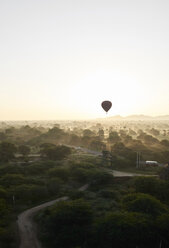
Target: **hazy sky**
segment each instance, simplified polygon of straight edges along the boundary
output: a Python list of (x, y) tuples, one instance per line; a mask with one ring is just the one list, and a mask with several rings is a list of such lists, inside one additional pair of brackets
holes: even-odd
[(112, 100), (112, 108), (109, 115), (117, 115), (141, 114), (156, 115), (169, 114), (169, 0), (163, 0), (35, 0), (0, 0), (0, 119), (68, 119), (106, 117), (100, 105), (103, 100)]

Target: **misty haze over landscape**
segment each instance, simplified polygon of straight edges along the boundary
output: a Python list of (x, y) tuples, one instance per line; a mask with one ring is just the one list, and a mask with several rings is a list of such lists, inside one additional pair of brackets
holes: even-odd
[(0, 0), (0, 7), (0, 69), (0, 248), (169, 248), (169, 96), (169, 72), (168, 68), (169, 56), (169, 1), (165, 0), (127, 0), (84, 0), (31, 0), (27, 1), (15, 0)]
[[(79, 121), (75, 120), (47, 121), (6, 121), (0, 122), (0, 212), (1, 216), (0, 229), (0, 241), (1, 247), (17, 247), (22, 248), (33, 247), (37, 244), (41, 247), (69, 247), (86, 244), (85, 247), (136, 247), (159, 247), (162, 243), (163, 247), (168, 247), (168, 227), (169, 205), (168, 201), (169, 191), (168, 183), (169, 177), (169, 123), (166, 117), (149, 117), (141, 115), (135, 115), (126, 117), (114, 116), (100, 119)], [(152, 230), (147, 233), (147, 229)]]

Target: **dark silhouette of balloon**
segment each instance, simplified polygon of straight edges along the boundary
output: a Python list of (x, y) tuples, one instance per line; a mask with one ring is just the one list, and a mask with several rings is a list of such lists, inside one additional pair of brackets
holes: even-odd
[(112, 103), (109, 101), (103, 101), (101, 104), (102, 108), (107, 112), (109, 111), (112, 106)]

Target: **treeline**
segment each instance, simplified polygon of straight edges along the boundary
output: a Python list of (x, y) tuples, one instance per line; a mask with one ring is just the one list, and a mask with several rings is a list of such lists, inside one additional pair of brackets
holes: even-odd
[[(25, 145), (23, 145), (17, 146), (9, 142), (8, 142), (5, 141), (0, 143), (0, 163), (15, 161), (15, 162), (20, 160), (20, 156), (18, 156), (18, 153), (21, 154), (21, 160), (27, 161), (28, 163), (29, 159), (28, 156), (30, 153), (31, 149), (29, 146)], [(71, 154), (72, 150), (71, 148), (63, 145), (59, 145), (57, 146), (53, 144), (49, 143), (43, 143), (39, 148), (39, 155), (41, 155), (41, 158), (52, 160), (61, 160), (65, 158), (69, 155)]]
[[(27, 125), (19, 128), (10, 128), (0, 131), (0, 161), (10, 160), (15, 157), (13, 155), (17, 153), (22, 154), (26, 162), (28, 154), (40, 154), (43, 147), (47, 149), (47, 143), (51, 150), (52, 146), (65, 145), (88, 148), (92, 150), (100, 151), (109, 150), (114, 158), (114, 164), (122, 164), (125, 166), (135, 166), (136, 158), (136, 153), (138, 150), (141, 154), (141, 160), (155, 160), (161, 163), (167, 163), (169, 160), (169, 136), (167, 130), (164, 130), (162, 134), (158, 129), (153, 128), (144, 130), (138, 129), (139, 130), (134, 130), (129, 127), (122, 128), (118, 130), (113, 129), (113, 127), (106, 128), (100, 124), (98, 124), (90, 128), (74, 128), (72, 131), (68, 128), (62, 129), (57, 126), (48, 129), (31, 127)], [(11, 154), (6, 155), (3, 149), (4, 142), (8, 143), (8, 149), (11, 149)]]

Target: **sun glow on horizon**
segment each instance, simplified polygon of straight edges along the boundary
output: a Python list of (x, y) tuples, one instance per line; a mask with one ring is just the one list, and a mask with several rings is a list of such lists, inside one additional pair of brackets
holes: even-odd
[(141, 86), (140, 82), (136, 81), (136, 79), (131, 77), (128, 75), (123, 75), (119, 72), (114, 72), (100, 71), (87, 76), (73, 86), (70, 90), (70, 100), (69, 98), (71, 108), (76, 109), (83, 112), (88, 112), (89, 116), (99, 117), (103, 117), (105, 113), (101, 107), (101, 102), (105, 100), (110, 100), (112, 103), (112, 107), (108, 113), (108, 115), (126, 115), (136, 112), (140, 104), (142, 105), (143, 94), (145, 95), (143, 88)]
[[(59, 119), (87, 119), (118, 115), (124, 116), (133, 114), (156, 115), (168, 115), (169, 99), (168, 95), (169, 87), (169, 72), (168, 68), (169, 48), (169, 33), (167, 32), (169, 23), (169, 2), (165, 0), (155, 0), (153, 5), (151, 0), (143, 1), (124, 0), (118, 1), (103, 0), (99, 1), (93, 0), (79, 1), (73, 0), (57, 1), (53, 0), (45, 1), (36, 0), (22, 1), (17, 0), (9, 2), (1, 0), (0, 7), (1, 24), (0, 22), (1, 40), (0, 52), (1, 56), (0, 64), (1, 68), (0, 81), (0, 120), (5, 120)], [(112, 107), (108, 114), (100, 107), (103, 100), (108, 100), (112, 101)]]

